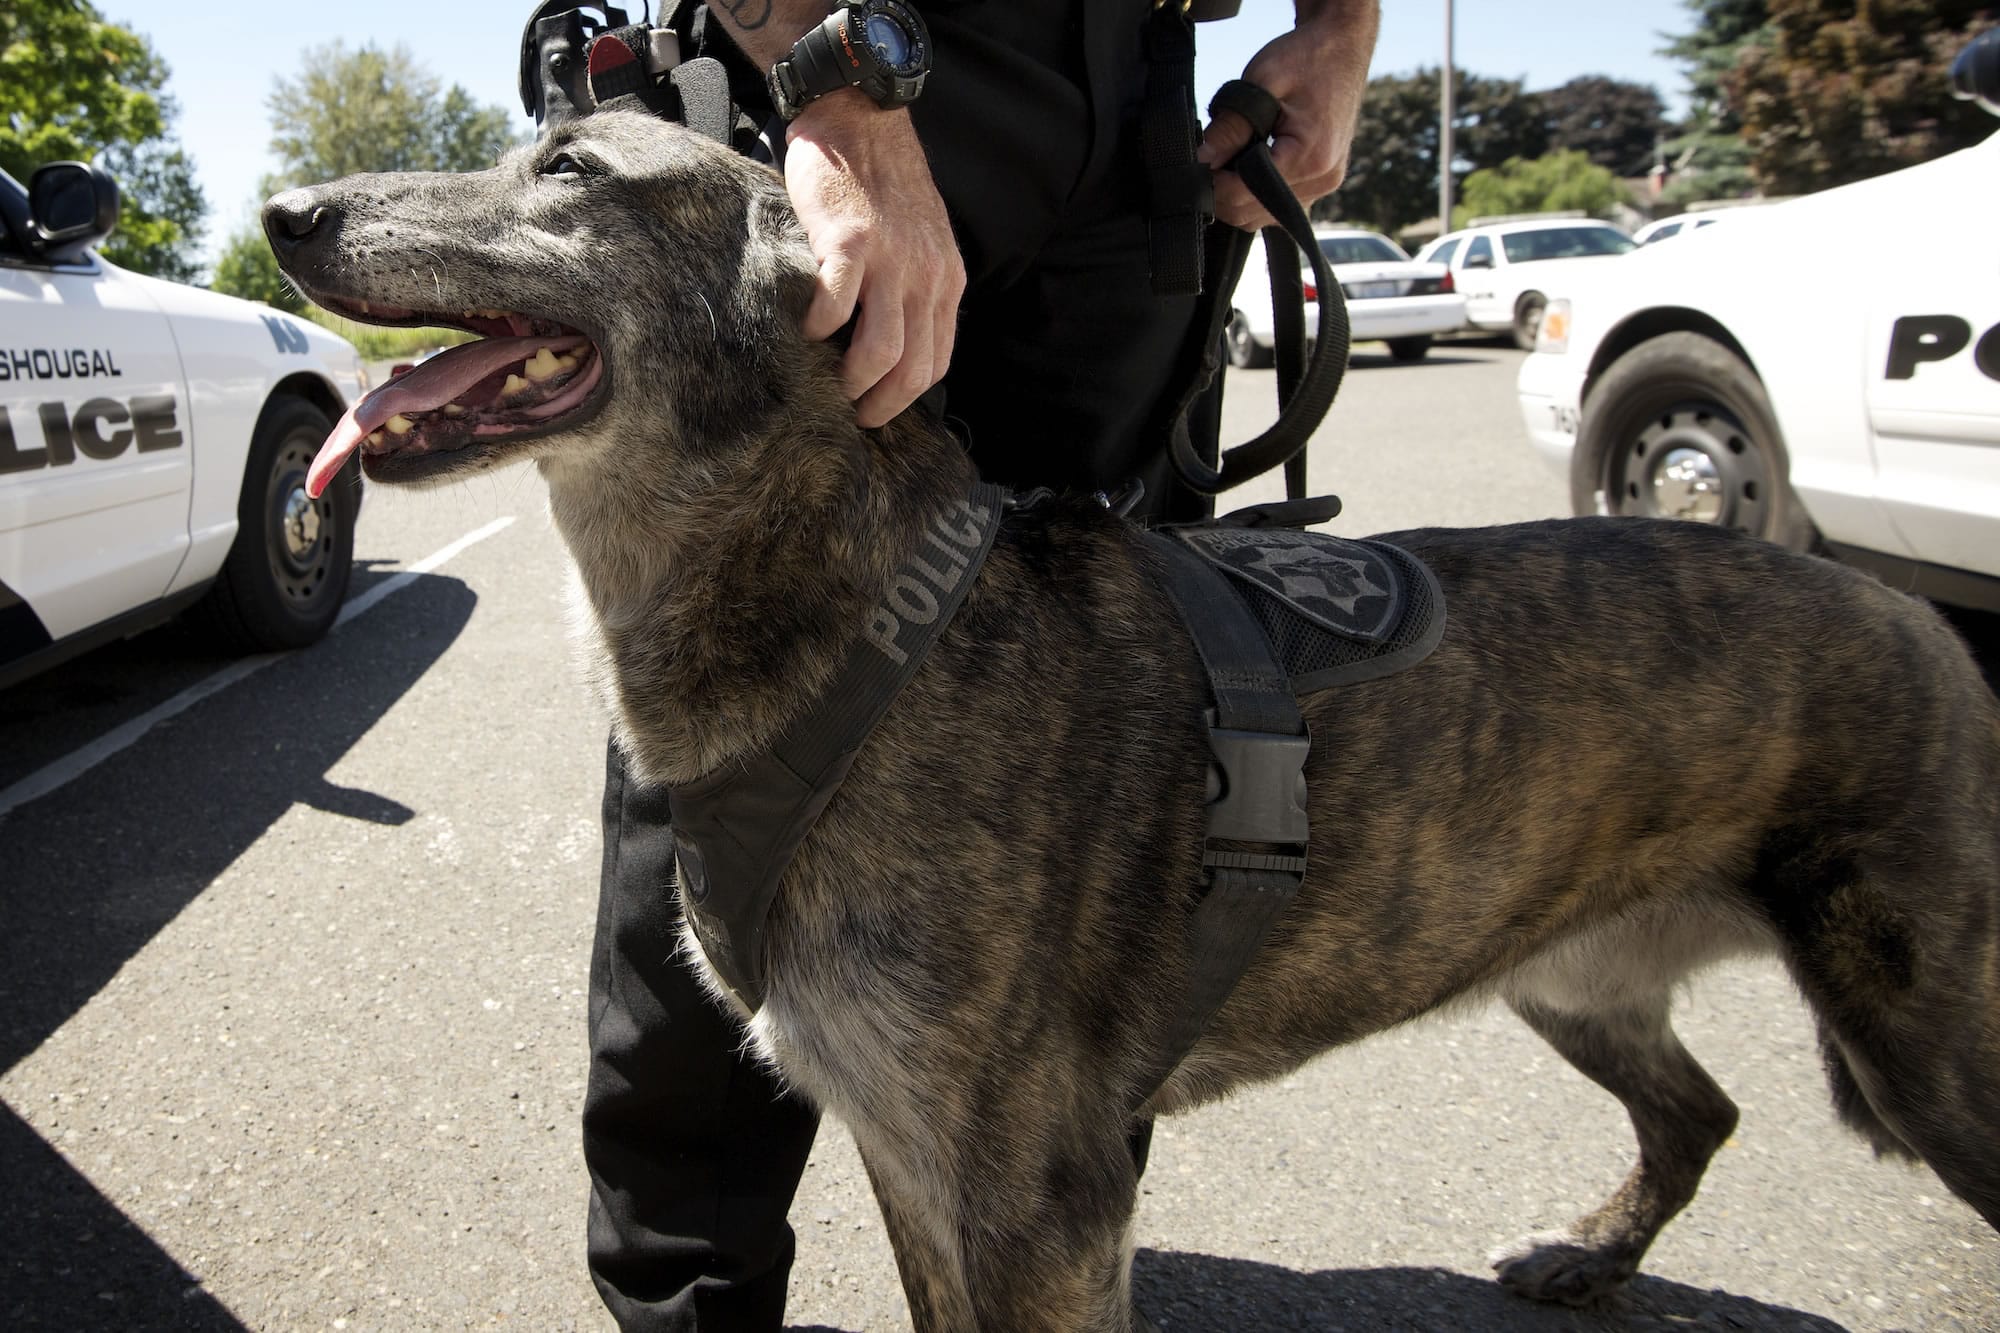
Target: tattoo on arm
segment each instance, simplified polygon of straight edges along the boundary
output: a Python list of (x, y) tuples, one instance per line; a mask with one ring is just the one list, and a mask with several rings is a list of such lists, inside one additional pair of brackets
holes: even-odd
[(787, 54), (796, 40), (826, 18), (830, 8), (826, 0), (711, 0), (711, 13), (721, 21), (744, 52), (760, 68), (766, 68)]

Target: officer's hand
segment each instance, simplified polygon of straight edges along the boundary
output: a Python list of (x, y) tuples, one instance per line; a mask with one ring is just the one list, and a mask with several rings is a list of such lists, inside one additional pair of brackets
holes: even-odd
[[(1305, 206), (1333, 191), (1344, 178), (1373, 49), (1376, 23), (1373, 4), (1328, 5), (1324, 16), (1308, 20), (1265, 46), (1248, 64), (1243, 77), (1268, 91), (1280, 104), (1272, 152), (1274, 164)], [(1273, 224), (1236, 173), (1221, 169), (1250, 141), (1250, 125), (1241, 115), (1225, 110), (1208, 126), (1196, 157), (1215, 170), (1215, 205), (1217, 218), (1248, 231)]]
[(886, 424), (944, 375), (953, 349), (957, 308), (967, 280), (948, 218), (907, 111), (881, 109), (856, 90), (844, 90), (813, 103), (789, 127), (785, 169), (788, 192), (819, 263), (818, 284), (801, 326), (806, 338), (824, 339), (843, 327), (859, 306), (860, 316), (842, 367), (842, 379), (863, 428)]

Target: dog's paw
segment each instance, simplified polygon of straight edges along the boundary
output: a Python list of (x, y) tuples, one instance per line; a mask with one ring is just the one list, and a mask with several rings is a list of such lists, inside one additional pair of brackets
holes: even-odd
[(1533, 1233), (1494, 1251), (1488, 1259), (1502, 1285), (1527, 1298), (1576, 1306), (1589, 1306), (1623, 1286), (1636, 1272), (1636, 1262), (1622, 1254), (1590, 1245), (1569, 1230)]

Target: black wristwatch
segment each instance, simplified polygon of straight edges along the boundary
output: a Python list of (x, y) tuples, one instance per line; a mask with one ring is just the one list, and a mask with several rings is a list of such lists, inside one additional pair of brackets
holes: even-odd
[(883, 107), (905, 106), (919, 96), (932, 63), (928, 30), (914, 8), (903, 0), (840, 0), (831, 15), (796, 43), (789, 55), (772, 66), (768, 80), (775, 111), (788, 122), (816, 99), (846, 87), (858, 87)]

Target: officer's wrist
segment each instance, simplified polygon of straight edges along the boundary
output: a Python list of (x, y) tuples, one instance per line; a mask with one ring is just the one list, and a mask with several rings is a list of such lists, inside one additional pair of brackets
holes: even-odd
[(909, 120), (908, 107), (882, 107), (858, 87), (847, 87), (815, 99), (786, 125), (786, 142), (790, 143), (804, 137), (824, 142), (835, 142), (844, 137), (856, 134), (876, 134), (888, 130), (902, 130)]

